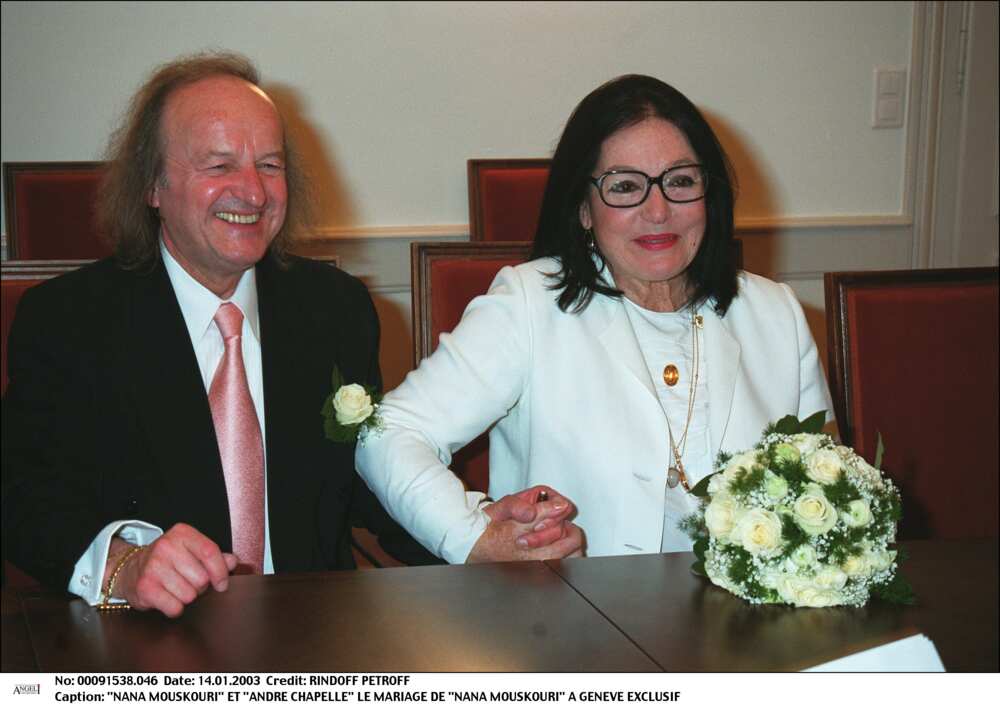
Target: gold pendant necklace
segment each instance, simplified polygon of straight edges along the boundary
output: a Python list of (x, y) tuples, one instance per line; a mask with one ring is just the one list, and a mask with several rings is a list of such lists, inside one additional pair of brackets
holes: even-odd
[[(679, 444), (675, 443), (668, 415), (664, 414), (667, 418), (668, 436), (672, 458), (668, 468), (666, 481), (669, 488), (675, 488), (679, 484), (690, 493), (690, 488), (683, 464), (682, 457), (685, 449), (688, 432), (693, 413), (699, 375), (700, 350), (698, 332), (703, 326), (702, 316), (692, 313), (693, 358), (692, 373), (689, 385), (688, 401), (686, 419), (682, 436)], [(674, 386), (679, 379), (679, 372), (676, 366), (671, 363), (664, 367), (663, 376), (664, 382), (669, 386)]]

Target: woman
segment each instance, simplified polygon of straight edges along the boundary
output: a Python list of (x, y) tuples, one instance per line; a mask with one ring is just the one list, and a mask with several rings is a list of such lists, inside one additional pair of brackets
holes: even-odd
[(648, 76), (629, 75), (610, 81), (586, 97), (572, 114), (554, 154), (531, 262), (499, 272), (488, 294), (471, 302), (454, 333), (442, 335), (438, 349), (382, 403), (385, 431), (358, 448), (359, 471), (393, 516), (427, 547), (453, 563), (464, 561), (483, 528), (474, 503), (481, 495), (467, 493), (447, 467), (451, 454), (490, 426), (490, 494), (501, 497), (540, 483), (555, 488), (575, 503), (590, 556), (689, 550), (691, 543), (676, 524), (697, 505), (687, 490), (710, 471), (716, 453), (751, 448), (767, 423), (790, 413), (800, 417), (832, 407), (817, 352), (799, 304), (788, 287), (735, 269), (732, 254), (734, 191), (727, 158), (711, 129), (695, 106), (671, 86)]

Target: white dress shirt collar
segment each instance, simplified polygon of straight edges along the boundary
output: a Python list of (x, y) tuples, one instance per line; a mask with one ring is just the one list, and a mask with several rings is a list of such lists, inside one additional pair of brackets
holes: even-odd
[[(192, 341), (201, 340), (211, 324), (220, 305), (226, 301), (221, 299), (194, 278), (173, 258), (161, 239), (160, 250), (167, 273), (172, 285)], [(236, 305), (242, 312), (253, 336), (259, 345), (260, 340), (259, 327), (258, 302), (255, 274), (255, 269), (251, 267), (243, 273), (233, 295), (227, 300)]]

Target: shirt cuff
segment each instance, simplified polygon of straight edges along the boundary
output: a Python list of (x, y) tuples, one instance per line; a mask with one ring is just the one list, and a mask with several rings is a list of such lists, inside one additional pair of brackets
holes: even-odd
[(439, 555), (449, 563), (454, 564), (462, 564), (466, 562), (475, 544), (485, 531), (491, 520), (489, 516), (483, 509), (494, 501), (481, 492), (466, 491), (466, 521), (447, 530), (440, 544)]
[[(129, 543), (140, 546), (147, 545), (161, 536), (165, 532), (157, 526), (137, 520), (122, 520), (110, 523), (100, 532), (75, 565), (68, 588), (69, 592), (82, 598), (92, 605), (100, 604), (103, 600), (103, 577), (112, 538), (117, 535)], [(109, 601), (116, 604), (124, 600), (113, 598)]]

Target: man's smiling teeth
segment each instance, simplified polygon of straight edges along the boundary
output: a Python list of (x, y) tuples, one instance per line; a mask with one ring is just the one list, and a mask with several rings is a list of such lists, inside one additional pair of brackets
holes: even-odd
[(229, 223), (238, 224), (251, 224), (255, 223), (259, 220), (260, 216), (259, 214), (252, 214), (244, 215), (226, 212), (218, 212), (214, 216)]

